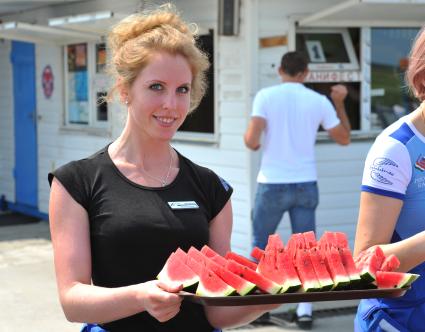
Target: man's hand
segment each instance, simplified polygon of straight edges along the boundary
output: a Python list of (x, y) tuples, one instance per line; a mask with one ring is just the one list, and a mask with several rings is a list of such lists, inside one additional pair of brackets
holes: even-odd
[(341, 84), (338, 84), (331, 87), (331, 95), (330, 93), (331, 98), (334, 102), (335, 103), (340, 103), (344, 101), (346, 97), (348, 92), (346, 86)]

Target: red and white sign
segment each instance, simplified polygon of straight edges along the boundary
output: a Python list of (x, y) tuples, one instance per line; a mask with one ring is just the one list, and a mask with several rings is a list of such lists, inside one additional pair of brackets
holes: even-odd
[(50, 99), (54, 89), (54, 78), (51, 66), (47, 65), (48, 66), (45, 66), (42, 72), (42, 87), (44, 95), (47, 99)]
[(356, 71), (310, 71), (305, 81), (306, 82), (353, 82), (360, 81), (360, 72)]

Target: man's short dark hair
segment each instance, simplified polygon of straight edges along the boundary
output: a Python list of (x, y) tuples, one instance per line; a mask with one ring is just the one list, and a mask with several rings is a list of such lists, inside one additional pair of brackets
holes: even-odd
[(297, 51), (293, 51), (287, 53), (282, 56), (281, 63), (281, 69), (284, 73), (289, 75), (291, 76), (295, 76), (299, 73), (303, 72), (307, 69), (308, 63), (307, 57), (302, 53)]

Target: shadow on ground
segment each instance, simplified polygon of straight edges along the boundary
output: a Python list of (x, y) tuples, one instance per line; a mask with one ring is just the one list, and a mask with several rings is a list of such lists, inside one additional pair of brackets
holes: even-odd
[(35, 217), (29, 216), (22, 214), (14, 212), (7, 211), (0, 213), (0, 241), (10, 241), (26, 239), (35, 239), (37, 238), (50, 240), (50, 235), (48, 227), (48, 222)]

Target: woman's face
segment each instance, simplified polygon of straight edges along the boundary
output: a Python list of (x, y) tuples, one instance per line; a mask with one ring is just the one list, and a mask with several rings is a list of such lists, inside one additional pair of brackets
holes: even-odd
[(192, 75), (190, 67), (186, 59), (180, 55), (174, 55), (164, 52), (159, 52), (153, 55), (148, 65), (139, 73), (130, 89), (128, 97), (129, 114), (132, 130), (137, 130), (145, 137), (155, 139), (166, 140), (170, 140), (185, 119), (189, 110)]

